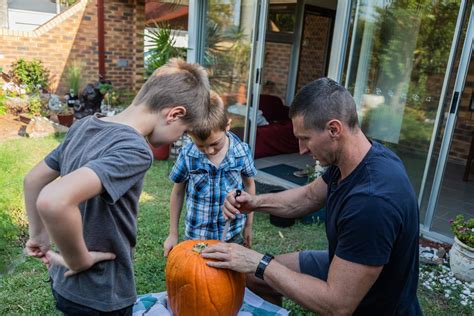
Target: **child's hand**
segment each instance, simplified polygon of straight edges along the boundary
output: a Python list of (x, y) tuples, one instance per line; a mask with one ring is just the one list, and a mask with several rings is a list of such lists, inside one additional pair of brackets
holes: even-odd
[(167, 257), (169, 253), (172, 249), (177, 243), (178, 241), (178, 237), (170, 234), (167, 238), (164, 243), (164, 257)]
[(50, 250), (46, 253), (46, 257), (50, 265), (59, 265), (65, 267), (69, 270), (64, 273), (65, 278), (87, 270), (97, 263), (103, 261), (110, 260), (114, 260), (116, 257), (116, 255), (112, 253), (90, 251), (88, 252), (89, 256), (87, 263), (80, 268), (75, 270), (70, 269), (66, 263), (62, 255), (56, 252)]
[(46, 235), (45, 236), (38, 238), (30, 238), (27, 242), (25, 246), (25, 253), (26, 255), (35, 257), (39, 259), (45, 264), (48, 266), (49, 264), (46, 254), (50, 249), (50, 242), (49, 238), (46, 233)]
[(248, 248), (250, 248), (252, 247), (253, 235), (252, 227), (247, 225), (244, 227), (243, 234), (243, 245)]

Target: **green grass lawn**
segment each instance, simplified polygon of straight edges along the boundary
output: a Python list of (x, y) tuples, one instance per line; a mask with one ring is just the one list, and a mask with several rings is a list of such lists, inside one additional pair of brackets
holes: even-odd
[[(49, 286), (46, 268), (38, 260), (23, 257), (21, 249), (26, 239), (27, 228), (22, 195), (22, 181), (24, 176), (32, 166), (38, 162), (52, 149), (57, 145), (62, 137), (51, 137), (42, 139), (29, 139), (11, 140), (0, 142), (0, 185), (1, 189), (0, 204), (0, 267), (3, 274), (0, 278), (0, 315), (18, 314), (37, 315), (58, 314), (55, 310)], [(139, 231), (135, 262), (135, 274), (138, 294), (165, 291), (165, 260), (162, 254), (162, 244), (167, 236), (168, 224), (169, 195), (171, 191), (171, 184), (167, 177), (173, 162), (164, 162), (155, 162), (147, 174), (143, 193), (141, 199), (138, 225)], [(316, 225), (306, 225), (299, 222), (289, 228), (278, 228), (270, 224), (267, 215), (256, 214), (254, 229), (254, 247), (257, 251), (277, 254), (305, 249), (324, 249), (326, 245), (324, 227)], [(442, 296), (428, 293), (420, 289), (419, 297), (425, 315), (468, 315), (469, 311), (458, 304), (447, 301)], [(313, 315), (290, 301), (285, 301), (285, 307), (297, 315)]]

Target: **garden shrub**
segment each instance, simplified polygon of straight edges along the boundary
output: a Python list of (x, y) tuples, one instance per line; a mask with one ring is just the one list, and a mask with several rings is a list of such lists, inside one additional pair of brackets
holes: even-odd
[(6, 95), (2, 92), (4, 91), (0, 89), (0, 115), (5, 115), (7, 113), (6, 100)]
[(42, 90), (46, 91), (49, 87), (49, 70), (43, 65), (41, 61), (36, 59), (29, 61), (21, 58), (12, 63), (11, 72), (13, 79), (17, 84), (21, 85), (25, 85), (28, 93)]
[(41, 100), (39, 96), (37, 95), (33, 95), (29, 97), (29, 112), (32, 114), (40, 114), (43, 112), (43, 108)]

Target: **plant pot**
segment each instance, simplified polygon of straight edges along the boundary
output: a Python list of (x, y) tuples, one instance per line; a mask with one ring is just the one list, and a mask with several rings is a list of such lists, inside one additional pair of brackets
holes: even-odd
[(304, 224), (323, 223), (325, 222), (326, 214), (325, 208), (323, 208), (319, 210), (311, 213), (302, 217), (301, 220)]
[(31, 121), (31, 117), (25, 114), (20, 114), (19, 116), (19, 120), (24, 123), (27, 124)]
[(169, 156), (170, 150), (170, 144), (160, 145), (162, 146), (155, 147), (150, 144), (151, 145), (149, 145), (153, 153), (153, 156), (155, 160), (167, 160)]
[(74, 120), (74, 115), (72, 114), (59, 114), (57, 115), (59, 123), (59, 124), (69, 127), (73, 124)]
[(451, 270), (456, 278), (466, 281), (473, 282), (474, 280), (474, 248), (472, 248), (460, 241), (455, 236), (453, 245), (449, 253), (450, 257), (450, 264)]
[(270, 223), (278, 227), (289, 227), (295, 224), (295, 219), (293, 218), (285, 218), (273, 215), (270, 215)]

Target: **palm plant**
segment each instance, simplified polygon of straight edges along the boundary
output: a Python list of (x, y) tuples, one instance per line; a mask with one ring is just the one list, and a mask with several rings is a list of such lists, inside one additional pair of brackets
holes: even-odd
[(186, 49), (184, 48), (175, 47), (176, 42), (174, 38), (173, 30), (171, 30), (169, 25), (165, 25), (155, 24), (155, 28), (150, 28), (145, 36), (151, 43), (145, 46), (149, 48), (148, 55), (146, 58), (146, 77), (150, 76), (154, 70), (167, 63), (170, 58), (186, 58)]

